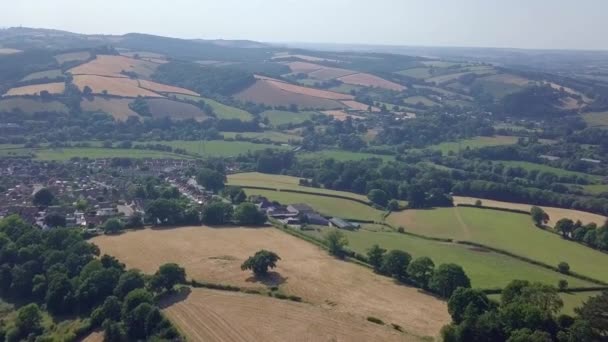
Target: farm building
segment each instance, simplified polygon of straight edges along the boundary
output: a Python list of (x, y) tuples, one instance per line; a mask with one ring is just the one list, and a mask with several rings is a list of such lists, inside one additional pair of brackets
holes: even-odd
[(327, 226), (330, 224), (329, 220), (317, 213), (308, 213), (303, 215), (303, 221), (307, 223), (312, 225)]
[(315, 213), (315, 210), (313, 208), (306, 204), (292, 204), (287, 207), (287, 210), (294, 213), (301, 215), (310, 214)]
[(355, 223), (352, 223), (348, 221), (338, 218), (331, 218), (329, 221), (331, 226), (332, 226), (336, 227), (340, 229), (351, 230), (359, 228), (359, 225)]

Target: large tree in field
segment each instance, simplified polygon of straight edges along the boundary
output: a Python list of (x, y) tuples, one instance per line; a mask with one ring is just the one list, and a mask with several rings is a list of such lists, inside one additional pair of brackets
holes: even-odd
[(548, 214), (541, 208), (536, 206), (532, 206), (530, 211), (531, 217), (535, 224), (536, 225), (540, 227), (548, 223), (549, 219), (550, 219)]
[(186, 274), (185, 269), (174, 263), (166, 263), (168, 264), (161, 265), (158, 270), (153, 276), (151, 280), (151, 285), (154, 289), (171, 291), (176, 284), (182, 284), (186, 282)]
[(329, 250), (329, 253), (335, 256), (342, 257), (344, 254), (345, 248), (348, 244), (348, 241), (346, 237), (343, 232), (342, 232), (337, 229), (331, 229), (325, 233), (324, 239), (327, 246)]
[(385, 274), (393, 277), (399, 280), (403, 280), (407, 279), (407, 270), (409, 263), (411, 260), (411, 255), (406, 252), (398, 250), (391, 250), (384, 256), (381, 268), (381, 272)]
[(574, 223), (571, 219), (563, 218), (558, 221), (557, 222), (555, 226), (555, 230), (561, 233), (563, 237), (567, 238), (574, 228)]
[(462, 267), (456, 264), (441, 264), (435, 271), (429, 282), (429, 287), (439, 295), (445, 298), (449, 298), (458, 287), (470, 288), (471, 286), (470, 280), (462, 268)]
[(424, 289), (427, 289), (430, 278), (432, 277), (435, 266), (434, 262), (428, 257), (419, 257), (410, 263), (407, 269), (408, 276), (417, 284)]
[(375, 272), (379, 272), (381, 269), (384, 256), (386, 249), (381, 248), (379, 245), (375, 244), (367, 251), (368, 263), (373, 266)]
[(266, 250), (260, 250), (246, 260), (241, 266), (241, 270), (249, 270), (253, 271), (254, 275), (258, 277), (263, 276), (267, 274), (269, 268), (271, 269), (276, 267), (276, 263), (281, 259), (276, 253)]

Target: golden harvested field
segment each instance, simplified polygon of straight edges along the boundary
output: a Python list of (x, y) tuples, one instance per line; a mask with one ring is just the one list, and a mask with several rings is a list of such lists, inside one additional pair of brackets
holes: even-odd
[(337, 313), (332, 310), (308, 304), (275, 299), (265, 296), (200, 289), (192, 289), (185, 299), (172, 304), (163, 311), (186, 337), (189, 341), (274, 341), (279, 342), (290, 341), (416, 341), (420, 338), (398, 332), (389, 327), (377, 325), (368, 321), (364, 318), (342, 313)]
[(503, 83), (511, 84), (519, 86), (526, 86), (532, 81), (530, 80), (516, 75), (510, 74), (496, 74), (498, 75), (493, 75), (481, 78), (479, 79), (481, 80), (485, 80)]
[(255, 84), (235, 95), (234, 97), (242, 101), (249, 101), (257, 103), (262, 103), (273, 106), (288, 106), (292, 104), (296, 104), (301, 108), (310, 108), (333, 109), (345, 107), (342, 104), (335, 100), (318, 97), (312, 95), (289, 91), (281, 88), (288, 88), (282, 85), (296, 87), (292, 89), (308, 92), (309, 88), (295, 86), (280, 82), (275, 82), (264, 80), (258, 80)]
[(156, 63), (131, 58), (123, 56), (105, 55), (99, 55), (97, 58), (89, 62), (71, 69), (67, 71), (75, 75), (93, 75), (119, 77), (128, 77), (120, 73), (123, 71), (133, 72), (144, 77), (150, 77), (159, 65)]
[(369, 87), (376, 87), (383, 88), (391, 90), (400, 91), (407, 89), (405, 86), (386, 80), (377, 76), (365, 73), (359, 73), (340, 77), (337, 79), (343, 82), (349, 84), (359, 85)]
[[(349, 100), (345, 100), (347, 101), (341, 101), (341, 103), (353, 110), (362, 111), (368, 111), (369, 107), (369, 105), (355, 101)], [(378, 112), (381, 110), (380, 109), (376, 107), (372, 107), (372, 112)]]
[(34, 98), (14, 97), (0, 100), (0, 111), (10, 112), (17, 109), (29, 114), (47, 112), (68, 113), (68, 108), (63, 103), (54, 100), (50, 101), (46, 101), (39, 98)]
[(240, 271), (240, 264), (249, 256), (261, 249), (268, 249), (277, 253), (282, 259), (272, 274), (272, 284), (277, 284), (284, 293), (302, 297), (303, 301), (342, 314), (349, 314), (360, 319), (373, 316), (387, 322), (401, 325), (406, 331), (419, 336), (437, 336), (441, 327), (450, 321), (445, 302), (421, 293), (415, 288), (397, 285), (389, 278), (380, 276), (363, 267), (333, 258), (320, 248), (273, 228), (212, 228), (201, 226), (159, 230), (141, 230), (114, 236), (98, 236), (92, 240), (104, 253), (115, 256), (130, 267), (138, 268), (147, 273), (153, 273), (162, 263), (175, 262), (185, 267), (189, 278), (250, 288), (266, 287), (252, 278), (251, 273)]
[(279, 89), (290, 92), (327, 99), (336, 100), (353, 100), (355, 96), (322, 90), (300, 86), (288, 83), (278, 80), (268, 78), (262, 81), (266, 82)]
[(59, 64), (61, 64), (72, 61), (85, 61), (92, 57), (91, 56), (90, 52), (86, 51), (82, 51), (80, 52), (74, 52), (61, 54), (57, 55), (54, 57)]
[(82, 91), (85, 86), (89, 86), (92, 90), (94, 94), (101, 94), (105, 90), (111, 95), (126, 97), (135, 97), (139, 96), (148, 97), (162, 97), (161, 95), (139, 87), (137, 80), (126, 78), (107, 77), (91, 75), (75, 75), (72, 82)]
[(140, 87), (149, 90), (156, 92), (165, 93), (173, 93), (187, 95), (196, 96), (200, 96), (199, 94), (193, 91), (186, 89), (163, 84), (151, 81), (143, 80), (138, 80)]
[[(566, 209), (551, 207), (540, 206), (550, 217), (549, 225), (553, 226), (556, 222), (562, 218), (568, 218), (574, 220), (574, 221), (579, 220), (584, 224), (593, 222), (600, 226), (605, 222), (607, 218), (601, 215), (570, 209)], [(485, 207), (486, 206), (513, 209), (524, 210), (529, 211), (532, 205), (526, 204), (507, 202), (484, 199), (480, 199)], [(473, 204), (480, 198), (454, 196), (454, 204)]]
[(38, 84), (25, 86), (12, 88), (5, 94), (2, 96), (14, 96), (35, 95), (39, 95), (43, 91), (47, 91), (51, 94), (60, 94), (64, 92), (65, 88), (65, 82), (57, 82), (53, 83)]
[(95, 331), (93, 332), (83, 339), (82, 338), (81, 342), (103, 342), (104, 340), (104, 335), (102, 331)]
[(324, 67), (316, 71), (311, 72), (307, 75), (311, 78), (322, 80), (329, 80), (356, 73), (356, 71), (346, 69), (336, 68)]
[(107, 113), (111, 115), (117, 120), (124, 121), (130, 116), (140, 117), (137, 113), (133, 111), (129, 108), (129, 104), (134, 100), (128, 99), (105, 98), (97, 96), (91, 100), (84, 98), (81, 102), (81, 107), (83, 111), (92, 112), (103, 112)]
[(284, 63), (292, 70), (293, 73), (307, 73), (318, 70), (319, 70), (325, 67), (324, 66), (316, 64), (304, 62), (297, 61), (295, 62)]

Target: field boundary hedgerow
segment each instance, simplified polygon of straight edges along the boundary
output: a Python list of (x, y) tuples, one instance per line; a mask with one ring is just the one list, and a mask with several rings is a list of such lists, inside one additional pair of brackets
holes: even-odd
[(269, 191), (284, 192), (311, 195), (327, 197), (340, 199), (347, 200), (355, 202), (366, 205), (373, 208), (371, 202), (358, 199), (351, 197), (341, 195), (324, 193), (310, 191), (289, 189), (284, 189), (268, 187), (256, 186), (242, 185), (234, 185), (241, 188), (246, 189), (265, 190)]
[(472, 204), (460, 203), (456, 205), (456, 207), (460, 207), (477, 208), (482, 209), (495, 210), (513, 213), (524, 214), (529, 215), (530, 211), (519, 209), (505, 208), (501, 207), (487, 206), (482, 205), (478, 206), (474, 204)]

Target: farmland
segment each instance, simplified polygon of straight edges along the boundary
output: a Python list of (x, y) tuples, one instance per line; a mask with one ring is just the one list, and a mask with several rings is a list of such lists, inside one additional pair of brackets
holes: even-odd
[(115, 256), (130, 267), (138, 268), (146, 272), (152, 272), (165, 262), (176, 262), (184, 266), (189, 277), (198, 280), (240, 286), (246, 288), (259, 288), (265, 286), (251, 279), (250, 273), (241, 271), (239, 266), (251, 254), (261, 249), (269, 249), (277, 253), (282, 259), (273, 271), (275, 282), (284, 293), (302, 297), (303, 301), (318, 307), (330, 308), (332, 313), (348, 314), (360, 320), (368, 316), (378, 317), (384, 321), (401, 325), (409, 333), (420, 336), (437, 336), (440, 328), (449, 320), (445, 303), (433, 297), (425, 295), (410, 287), (395, 285), (391, 279), (373, 274), (370, 270), (357, 265), (337, 260), (315, 246), (273, 228), (225, 228), (188, 227), (184, 228), (134, 231), (117, 236), (101, 236), (94, 238), (92, 242), (99, 246), (102, 252)]
[(502, 288), (515, 279), (526, 279), (530, 281), (538, 281), (555, 286), (560, 279), (567, 279), (571, 286), (589, 286), (593, 284), (571, 277), (562, 275), (556, 272), (521, 261), (514, 258), (489, 251), (457, 244), (428, 240), (394, 232), (374, 232), (363, 230), (351, 232), (346, 232), (350, 248), (359, 253), (365, 253), (372, 245), (376, 244), (388, 250), (397, 249), (410, 253), (414, 258), (425, 256), (429, 257), (438, 265), (442, 263), (455, 263), (461, 265), (471, 279), (473, 287), (489, 289), (494, 288)]
[(392, 329), (368, 322), (364, 318), (335, 312), (330, 309), (303, 303), (297, 303), (260, 296), (200, 289), (193, 289), (184, 300), (171, 305), (164, 311), (168, 316), (191, 341), (323, 341), (330, 340), (368, 341), (379, 339), (383, 341), (417, 341), (416, 337), (399, 333)]
[(163, 93), (171, 93), (188, 95), (193, 96), (200, 96), (197, 93), (187, 89), (176, 87), (145, 80), (138, 80), (139, 87), (156, 92)]
[(91, 56), (90, 52), (86, 51), (82, 51), (80, 52), (75, 52), (60, 54), (55, 56), (56, 61), (60, 64), (62, 64), (68, 62), (77, 61), (81, 61), (83, 62), (91, 58)]
[(224, 138), (235, 139), (239, 136), (246, 139), (252, 139), (267, 140), (272, 142), (281, 143), (288, 143), (291, 141), (298, 142), (302, 140), (300, 136), (274, 131), (266, 131), (264, 132), (244, 132), (240, 133), (234, 132), (221, 132)]
[(349, 84), (359, 85), (367, 87), (376, 87), (388, 89), (390, 90), (401, 91), (406, 89), (406, 87), (402, 85), (383, 79), (374, 75), (361, 73), (354, 74), (340, 77), (337, 79), (343, 82)]
[(437, 105), (437, 103), (424, 96), (414, 96), (403, 99), (406, 104), (414, 105), (421, 104), (425, 106), (432, 106)]
[(325, 159), (332, 158), (338, 161), (361, 160), (373, 158), (379, 158), (385, 161), (389, 161), (394, 160), (394, 156), (368, 153), (359, 152), (355, 152), (336, 150), (321, 150), (323, 151), (311, 152), (307, 152), (298, 154), (298, 158), (307, 159)]
[(146, 158), (185, 158), (182, 156), (168, 152), (144, 150), (109, 148), (62, 148), (58, 149), (44, 148), (30, 150), (35, 153), (37, 159), (42, 160), (56, 160), (60, 161), (64, 160), (68, 160), (74, 157), (95, 159), (104, 158), (115, 158), (117, 157), (141, 159)]
[(65, 83), (61, 82), (53, 82), (55, 83), (38, 84), (19, 87), (12, 88), (5, 94), (2, 96), (13, 96), (36, 95), (40, 95), (41, 91), (46, 91), (52, 94), (60, 94), (64, 92), (65, 88)]
[(209, 117), (198, 107), (191, 104), (165, 99), (148, 99), (146, 102), (149, 108), (151, 116), (155, 118), (169, 117), (175, 120), (194, 119), (201, 122)]
[(255, 84), (235, 95), (238, 100), (255, 102), (273, 106), (288, 106), (292, 104), (296, 104), (300, 107), (309, 108), (316, 108), (331, 109), (344, 107), (337, 101), (330, 99), (318, 97), (306, 93), (308, 89), (315, 90), (312, 88), (299, 87), (303, 89), (291, 88), (296, 91), (288, 91), (277, 86), (277, 82), (273, 83), (263, 80), (258, 80)]
[(277, 201), (283, 204), (293, 204), (304, 203), (309, 205), (316, 210), (325, 215), (349, 219), (370, 220), (381, 221), (383, 216), (384, 212), (358, 202), (348, 200), (309, 194), (305, 194), (267, 190), (247, 189), (245, 191), (247, 195), (258, 195), (263, 196), (272, 201)]
[[(593, 222), (601, 225), (606, 219), (606, 217), (596, 214), (570, 209), (541, 206), (541, 207), (550, 217), (549, 225), (553, 225), (562, 218), (568, 218), (574, 221), (579, 220), (583, 223), (586, 224)], [(529, 211), (532, 205), (528, 204), (517, 203), (498, 201), (485, 199), (481, 199), (484, 206), (522, 210)], [(474, 204), (478, 198), (454, 196), (454, 203)]]
[(241, 109), (223, 104), (212, 99), (201, 97), (185, 95), (179, 95), (171, 94), (176, 96), (177, 98), (182, 100), (198, 102), (202, 100), (213, 108), (214, 112), (218, 118), (223, 119), (237, 119), (245, 121), (249, 121), (253, 118), (251, 114)]
[(584, 120), (589, 126), (594, 127), (604, 128), (608, 127), (608, 111), (604, 111), (606, 112), (594, 112), (586, 113), (582, 115)]
[(28, 81), (46, 79), (55, 79), (63, 77), (63, 72), (59, 69), (52, 69), (54, 70), (49, 70), (45, 71), (37, 72), (30, 74), (23, 78), (21, 81)]
[(535, 170), (542, 172), (550, 172), (555, 174), (559, 176), (576, 176), (595, 180), (599, 180), (601, 177), (591, 175), (580, 172), (572, 171), (554, 167), (547, 165), (529, 162), (523, 161), (492, 161), (495, 163), (501, 163), (506, 166), (513, 167), (520, 167), (528, 171)]
[(24, 112), (29, 114), (46, 112), (67, 113), (68, 109), (64, 104), (58, 101), (45, 101), (40, 99), (30, 98), (8, 98), (0, 100), (0, 111), (5, 111), (10, 112), (14, 110), (20, 110)]
[(441, 151), (444, 155), (450, 152), (457, 152), (461, 149), (463, 150), (467, 148), (467, 147), (471, 149), (485, 147), (490, 146), (511, 145), (517, 143), (517, 137), (509, 136), (505, 136), (481, 137), (474, 137), (476, 138), (467, 139), (456, 142), (446, 142), (439, 144), (431, 146), (429, 148)]
[(197, 154), (202, 156), (223, 157), (231, 157), (256, 151), (267, 149), (286, 149), (285, 147), (268, 144), (259, 144), (241, 141), (229, 141), (213, 140), (211, 141), (163, 141), (155, 142), (160, 144), (170, 146), (174, 148), (178, 148), (185, 149), (187, 152)]
[(130, 116), (140, 117), (138, 114), (130, 109), (129, 104), (134, 101), (130, 99), (105, 98), (105, 97), (96, 96), (91, 99), (83, 99), (80, 104), (83, 111), (88, 112), (104, 112), (113, 116), (116, 120), (125, 121)]
[(126, 78), (97, 76), (95, 75), (75, 75), (73, 83), (82, 91), (87, 86), (91, 88), (94, 94), (102, 94), (105, 90), (110, 95), (125, 97), (136, 97), (140, 96), (147, 97), (162, 97), (161, 95), (139, 87), (138, 81)]
[(365, 201), (369, 201), (366, 196), (349, 192), (339, 191), (329, 189), (308, 187), (299, 185), (300, 178), (290, 176), (266, 174), (254, 172), (249, 172), (247, 173), (242, 173), (232, 174), (228, 176), (228, 184), (231, 185), (244, 186), (267, 187), (277, 189), (295, 190), (343, 196)]
[(98, 55), (94, 60), (71, 69), (67, 71), (74, 75), (93, 75), (113, 77), (119, 77), (126, 78), (127, 76), (121, 73), (124, 71), (132, 72), (144, 77), (150, 77), (159, 65), (155, 63), (121, 56)]
[(608, 262), (608, 255), (573, 242), (564, 240), (558, 235), (536, 228), (528, 215), (485, 209), (457, 207), (428, 210), (409, 210), (391, 215), (386, 219), (395, 225), (406, 227), (408, 231), (429, 236), (447, 238), (470, 241), (501, 249), (555, 266), (560, 262), (565, 261), (570, 264), (572, 271), (608, 282), (608, 271), (602, 265)]
[(297, 112), (293, 112), (274, 110), (270, 110), (262, 113), (259, 115), (263, 118), (268, 118), (269, 122), (274, 126), (278, 126), (291, 123), (294, 124), (298, 124), (311, 119), (313, 114), (319, 114), (316, 112), (307, 112), (303, 111)]

